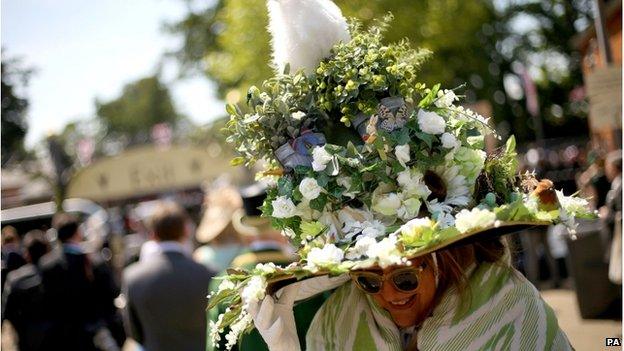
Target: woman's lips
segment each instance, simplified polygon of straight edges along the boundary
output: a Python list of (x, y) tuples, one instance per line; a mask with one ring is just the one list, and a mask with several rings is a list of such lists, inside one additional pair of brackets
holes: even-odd
[(397, 310), (401, 310), (411, 308), (414, 303), (416, 300), (417, 293), (408, 298), (400, 300), (388, 301), (388, 303), (392, 309)]

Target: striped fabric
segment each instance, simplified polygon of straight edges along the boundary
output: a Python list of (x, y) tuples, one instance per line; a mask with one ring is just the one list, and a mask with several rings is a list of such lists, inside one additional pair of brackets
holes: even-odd
[[(469, 274), (469, 294), (464, 294), (462, 299), (455, 288), (451, 288), (445, 293), (429, 318), (425, 321), (415, 337), (419, 351), (438, 350), (452, 351), (493, 350), (571, 350), (568, 340), (559, 327), (552, 309), (546, 305), (535, 288), (517, 271), (507, 266), (492, 264), (482, 264)], [(307, 349), (312, 351), (373, 350), (402, 350), (400, 333), (387, 312), (377, 306), (370, 297), (348, 282), (335, 291), (315, 316), (306, 338)]]

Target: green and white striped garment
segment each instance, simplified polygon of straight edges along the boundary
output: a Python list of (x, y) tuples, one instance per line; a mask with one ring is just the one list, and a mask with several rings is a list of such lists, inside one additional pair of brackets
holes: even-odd
[[(572, 350), (565, 334), (559, 328), (554, 312), (541, 298), (537, 290), (516, 270), (506, 265), (485, 263), (471, 270), (468, 282), (470, 295), (463, 295), (463, 301), (454, 286), (446, 291), (429, 318), (425, 320), (417, 334), (417, 345), (419, 351), (440, 350), (449, 351), (496, 350)], [(360, 291), (351, 281), (336, 290), (317, 313), (306, 336), (307, 349), (312, 351), (377, 350), (402, 350), (400, 332), (387, 312), (377, 306), (372, 297)]]

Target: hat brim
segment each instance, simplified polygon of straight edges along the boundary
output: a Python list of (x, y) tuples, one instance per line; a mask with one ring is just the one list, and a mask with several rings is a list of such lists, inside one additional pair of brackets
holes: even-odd
[[(416, 251), (412, 251), (404, 257), (408, 259), (412, 259), (424, 256), (433, 252), (474, 243), (483, 240), (491, 239), (505, 235), (510, 234), (537, 227), (551, 226), (550, 222), (528, 222), (502, 222), (497, 225), (478, 229), (457, 235), (425, 247)], [(293, 274), (284, 274), (284, 275), (273, 277), (267, 281), (267, 293), (272, 294), (281, 288), (302, 279), (297, 277)], [(303, 279), (330, 274), (330, 271), (318, 270), (320, 271), (303, 278)]]
[(262, 217), (256, 216), (246, 216), (243, 209), (238, 209), (232, 216), (232, 224), (237, 232), (242, 235), (247, 236), (256, 236), (268, 230), (272, 230), (271, 222), (269, 218)]

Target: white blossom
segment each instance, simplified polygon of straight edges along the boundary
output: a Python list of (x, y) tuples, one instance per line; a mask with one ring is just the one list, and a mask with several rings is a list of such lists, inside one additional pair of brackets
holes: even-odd
[(238, 319), (229, 326), (230, 330), (226, 336), (226, 340), (227, 342), (225, 346), (227, 350), (230, 350), (237, 344), (239, 336), (253, 321), (251, 316), (248, 312), (244, 311), (238, 316)]
[(269, 262), (267, 263), (258, 263), (255, 267), (255, 269), (263, 274), (271, 274), (276, 272), (277, 267), (274, 262)]
[(437, 94), (437, 98), (435, 102), (435, 105), (440, 108), (447, 108), (453, 105), (453, 102), (459, 100), (455, 93), (451, 90), (443, 90), (445, 91), (440, 90)]
[(299, 190), (304, 198), (308, 200), (312, 200), (317, 198), (321, 194), (322, 189), (314, 178), (306, 177), (301, 182), (299, 185)]
[(395, 147), (395, 155), (400, 164), (405, 168), (407, 168), (406, 163), (410, 161), (410, 148), (409, 144), (403, 144), (405, 145), (400, 145)]
[(397, 178), (397, 182), (401, 188), (402, 192), (412, 197), (416, 197), (421, 199), (425, 199), (429, 196), (431, 192), (424, 182), (424, 177), (422, 173), (415, 168), (411, 168), (402, 171), (398, 173)]
[(332, 160), (333, 156), (325, 150), (325, 146), (316, 146), (312, 151), (312, 155), (313, 159), (312, 164), (313, 170), (318, 172), (325, 170), (328, 163)]
[(362, 223), (363, 230), (362, 231), (362, 236), (374, 238), (381, 236), (385, 234), (386, 227), (381, 221), (377, 220), (374, 220), (370, 221), (366, 221)]
[(397, 193), (390, 193), (386, 194), (373, 194), (372, 203), (372, 210), (383, 215), (389, 216), (393, 216), (397, 214), (397, 210), (402, 206), (401, 199)]
[(473, 208), (471, 211), (465, 209), (461, 211), (456, 215), (455, 220), (455, 226), (461, 233), (465, 233), (472, 230), (482, 228), (486, 228), (491, 226), (495, 224), (496, 220), (496, 215), (488, 209)]
[(245, 306), (247, 306), (251, 303), (257, 302), (261, 300), (265, 297), (265, 292), (267, 285), (266, 279), (262, 276), (254, 275), (247, 283), (243, 289), (241, 293), (241, 298)]
[[(417, 216), (419, 212), (422, 202), (417, 198), (413, 198), (402, 199), (401, 204), (397, 211), (397, 216), (404, 220), (409, 220)], [(404, 196), (400, 196), (401, 198)], [(402, 195), (404, 194), (399, 194)]]
[(450, 133), (446, 132), (441, 136), (442, 147), (449, 149), (454, 149), (460, 146), (460, 144), (454, 135)]
[(272, 205), (273, 209), (272, 216), (276, 218), (289, 218), (295, 215), (297, 209), (292, 200), (285, 196), (280, 196), (272, 201)]
[(305, 113), (301, 111), (298, 111), (296, 112), (291, 113), (291, 117), (296, 120), (300, 120), (307, 115)]
[(321, 268), (338, 264), (341, 262), (344, 256), (344, 252), (333, 244), (327, 244), (322, 248), (312, 248), (307, 256), (307, 268), (313, 271), (317, 271), (320, 267)]
[(370, 245), (366, 251), (366, 255), (371, 258), (376, 259), (379, 265), (382, 269), (393, 265), (402, 264), (402, 257), (397, 247), (397, 238), (395, 235), (391, 235), (378, 242)]
[(225, 279), (219, 284), (217, 292), (218, 293), (225, 290), (231, 290), (236, 288), (235, 284), (231, 281), (227, 279)]
[(446, 124), (444, 118), (434, 112), (431, 112), (420, 109), (417, 116), (419, 126), (422, 131), (429, 134), (435, 134), (435, 135), (444, 133)]
[(560, 206), (568, 213), (573, 215), (584, 214), (589, 213), (589, 204), (587, 200), (579, 197), (571, 196), (565, 196), (562, 191), (557, 190), (556, 193)]
[(366, 254), (370, 246), (376, 244), (376, 240), (372, 237), (365, 236), (361, 236), (357, 238), (356, 243), (352, 248), (347, 251), (346, 258), (352, 260), (357, 259)]

